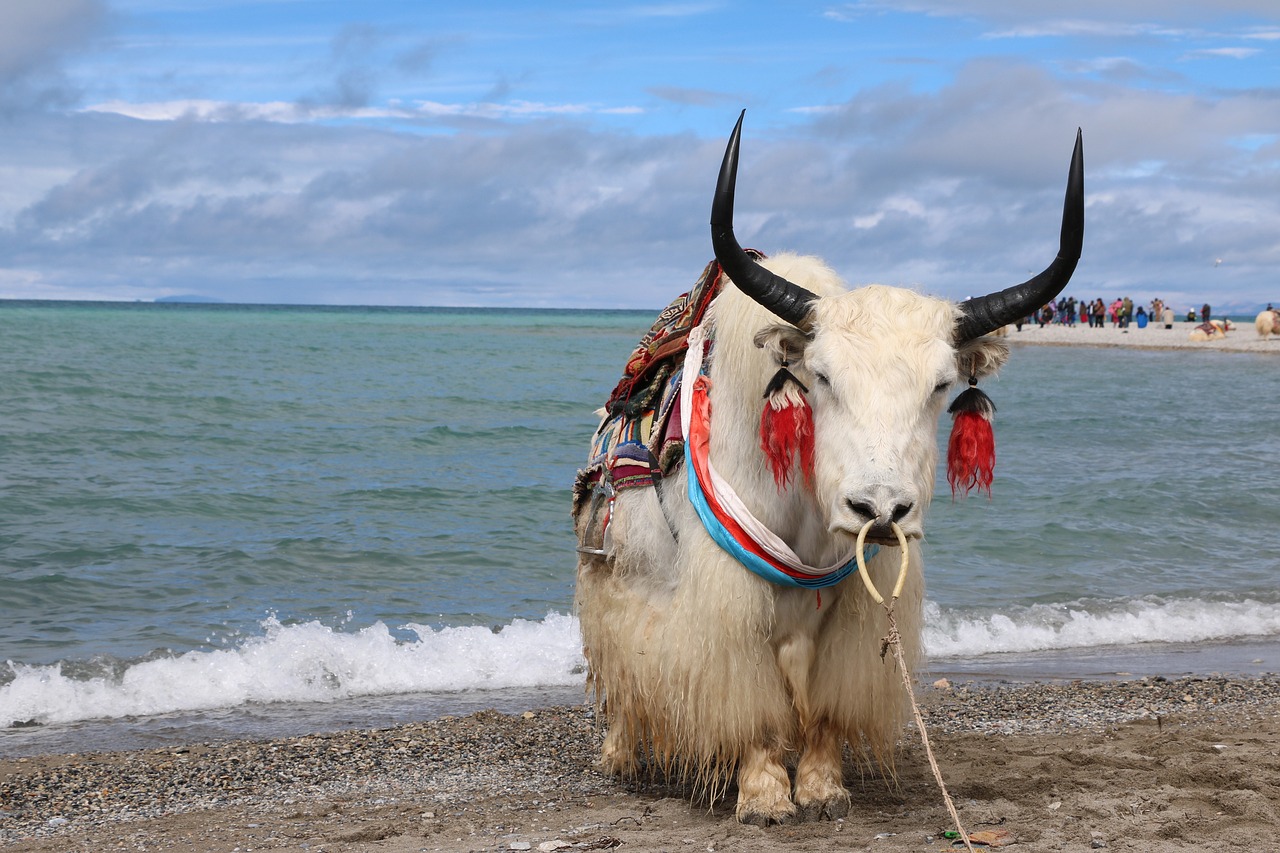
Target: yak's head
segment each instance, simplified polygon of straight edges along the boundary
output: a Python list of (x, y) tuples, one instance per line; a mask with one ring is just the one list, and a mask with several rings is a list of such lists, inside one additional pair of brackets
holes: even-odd
[(855, 535), (869, 521), (874, 522), (867, 539), (893, 544), (890, 522), (897, 523), (909, 538), (923, 535), (923, 512), (931, 496), (936, 457), (936, 426), (952, 385), (991, 373), (1002, 364), (1008, 349), (988, 334), (1041, 308), (1066, 286), (1080, 255), (1083, 233), (1083, 146), (1078, 133), (1070, 167), (1058, 255), (1046, 270), (1022, 284), (957, 304), (899, 288), (872, 286), (846, 291), (835, 284), (835, 275), (814, 260), (785, 254), (760, 264), (741, 248), (732, 231), (733, 205), (742, 117), (726, 150), (712, 211), (712, 237), (717, 261), (739, 290), (769, 311), (778, 321), (756, 330), (753, 343), (772, 359), (769, 370), (783, 363), (807, 387), (814, 425), (813, 491), (831, 533)]

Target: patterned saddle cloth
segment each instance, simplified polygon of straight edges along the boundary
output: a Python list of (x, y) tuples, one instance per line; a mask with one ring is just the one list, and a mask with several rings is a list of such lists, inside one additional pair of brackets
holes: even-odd
[[(678, 410), (678, 392), (689, 332), (701, 323), (708, 307), (720, 291), (722, 278), (719, 264), (714, 260), (707, 265), (693, 287), (666, 307), (630, 355), (622, 376), (605, 405), (603, 419), (592, 440), (588, 466), (578, 472), (574, 488), (573, 513), (576, 520), (589, 496), (598, 488), (609, 487), (614, 491), (653, 486), (656, 480), (675, 472), (683, 461), (683, 438)], [(753, 259), (762, 259), (764, 254), (748, 249)]]

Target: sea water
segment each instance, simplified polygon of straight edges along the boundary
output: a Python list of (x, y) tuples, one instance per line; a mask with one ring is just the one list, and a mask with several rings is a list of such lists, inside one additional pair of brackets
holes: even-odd
[[(585, 673), (572, 605), (575, 544), (569, 521), (570, 490), (601, 406), (652, 314), (613, 312), (2, 302), (0, 320), (0, 753), (67, 747), (90, 721), (123, 720), (155, 737), (194, 737), (210, 728), (237, 734), (377, 723), (481, 707), (580, 698)], [(1195, 351), (1017, 347), (1000, 378), (983, 384), (997, 404), (997, 476), (993, 494), (953, 500), (941, 475), (927, 524), (927, 645), (931, 672), (1050, 677), (1155, 667), (1191, 670), (1280, 668), (1280, 560), (1269, 540), (1279, 518), (1280, 357)]]

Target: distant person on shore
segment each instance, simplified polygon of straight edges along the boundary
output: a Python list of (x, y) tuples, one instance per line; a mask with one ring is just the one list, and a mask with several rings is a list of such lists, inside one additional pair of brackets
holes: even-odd
[(1076, 307), (1077, 299), (1073, 296), (1067, 298), (1063, 307), (1062, 313), (1063, 317), (1063, 322), (1069, 327), (1074, 327), (1076, 318)]
[(1174, 321), (1174, 312), (1170, 305), (1164, 305), (1161, 316), (1161, 320), (1165, 329), (1172, 329)]
[(1210, 321), (1211, 315), (1211, 309), (1209, 304), (1205, 303), (1201, 309), (1201, 318), (1202, 322), (1207, 323)]
[(1098, 328), (1104, 328), (1105, 324), (1106, 306), (1100, 297), (1095, 299), (1091, 311), (1091, 315), (1092, 325)]

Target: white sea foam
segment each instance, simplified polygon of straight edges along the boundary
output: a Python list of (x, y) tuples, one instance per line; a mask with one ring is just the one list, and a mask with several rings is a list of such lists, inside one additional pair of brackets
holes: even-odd
[(1041, 604), (1010, 608), (982, 615), (943, 610), (931, 602), (926, 604), (925, 646), (930, 658), (972, 657), (995, 653), (1048, 651), (1104, 646), (1123, 646), (1150, 642), (1189, 643), (1280, 635), (1280, 605), (1249, 599), (1219, 602), (1152, 597), (1112, 603)]
[(381, 621), (353, 633), (333, 629), (316, 622), (284, 626), (272, 617), (261, 623), (265, 633), (226, 650), (202, 651), (133, 663), (118, 677), (73, 678), (64, 674), (62, 665), (36, 666), (8, 663), (13, 679), (0, 688), (0, 727), (26, 721), (53, 723), (233, 707), (249, 703), (335, 701), (360, 696), (581, 684), (584, 679), (577, 624), (572, 617), (552, 613), (539, 623), (517, 619), (496, 632), (483, 627), (458, 627), (435, 630), (421, 625), (405, 625), (418, 636), (414, 642), (398, 642)]
[[(77, 678), (64, 674), (62, 665), (38, 666), (8, 663), (7, 683), (0, 687), (0, 728), (20, 722), (59, 723), (228, 708), (254, 703), (291, 702), (334, 702), (356, 697), (533, 687), (575, 686), (584, 683), (584, 665), (577, 621), (554, 612), (541, 621), (516, 620), (496, 632), (484, 627), (429, 628), (421, 625), (404, 625), (417, 639), (401, 642), (380, 622), (356, 631), (334, 629), (315, 622), (286, 626), (271, 618), (262, 623), (263, 633), (226, 650), (198, 651), (134, 663), (119, 675)], [(1280, 636), (1280, 605), (1250, 600), (1223, 602), (1149, 598), (1109, 604), (1033, 605), (983, 615), (946, 610), (927, 602), (925, 643), (931, 659), (968, 658), (994, 653), (1049, 651), (1158, 642), (1193, 643), (1249, 637)]]

